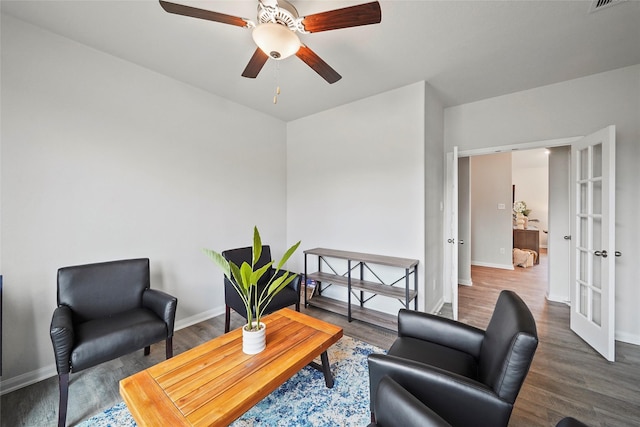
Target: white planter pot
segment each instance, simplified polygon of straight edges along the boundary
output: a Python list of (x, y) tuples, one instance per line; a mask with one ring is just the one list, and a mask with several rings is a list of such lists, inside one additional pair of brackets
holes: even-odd
[[(266, 325), (260, 321), (260, 329), (256, 331), (249, 331), (244, 327), (242, 328), (243, 340), (243, 352), (246, 354), (256, 354), (262, 352), (266, 347)], [(256, 324), (253, 321), (252, 324)]]

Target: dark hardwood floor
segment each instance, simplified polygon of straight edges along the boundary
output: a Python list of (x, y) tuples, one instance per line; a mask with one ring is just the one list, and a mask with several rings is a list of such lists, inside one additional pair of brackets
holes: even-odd
[(503, 289), (511, 289), (518, 293), (530, 308), (536, 321), (540, 341), (529, 373), (517, 399), (509, 426), (551, 426), (564, 416), (572, 416), (594, 427), (617, 426), (640, 426), (640, 346), (616, 342), (616, 363), (609, 363), (569, 329), (569, 307), (561, 303), (548, 302), (545, 297), (547, 285), (547, 257), (543, 251), (539, 265), (528, 268), (517, 267), (513, 271), (479, 267), (472, 267), (473, 287), (459, 286), (459, 320), (482, 328), (486, 327), (499, 293)]
[[(563, 417), (569, 415), (582, 420), (592, 427), (617, 426), (640, 426), (640, 347), (621, 343), (616, 344), (616, 363), (607, 362), (569, 330), (569, 308), (563, 304), (546, 302), (545, 296), (547, 269), (546, 257), (543, 253), (540, 264), (530, 268), (511, 271), (479, 267), (472, 267), (473, 287), (460, 286), (460, 321), (484, 328), (488, 322), (501, 289), (511, 289), (517, 292), (531, 308), (537, 323), (540, 342), (532, 367), (518, 398), (511, 419), (510, 426), (552, 426)], [(72, 375), (70, 388), (68, 423), (74, 425), (122, 400), (118, 391), (119, 380), (163, 360), (164, 344), (153, 345), (150, 357), (143, 357), (141, 351)], [(58, 396), (57, 377), (48, 379), (1, 397), (1, 426), (52, 426), (56, 425)], [(314, 308), (302, 309), (308, 314), (342, 326), (345, 334), (387, 349), (396, 337), (394, 332), (357, 321), (348, 324), (345, 317)], [(223, 315), (175, 332), (173, 353), (178, 354), (223, 333)], [(235, 314), (232, 318), (232, 328), (241, 327), (242, 319)]]

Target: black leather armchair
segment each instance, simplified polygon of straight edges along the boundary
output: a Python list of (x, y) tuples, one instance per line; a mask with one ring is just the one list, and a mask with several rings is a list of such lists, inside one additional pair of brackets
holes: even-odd
[(587, 425), (576, 419), (572, 417), (566, 417), (562, 419), (556, 424), (556, 427), (588, 427)]
[[(276, 295), (267, 306), (264, 315), (295, 304), (296, 311), (300, 311), (300, 297), (301, 283), (300, 276), (296, 275), (295, 279)], [(246, 308), (234, 287), (225, 275), (224, 281), (225, 295), (225, 332), (229, 332), (230, 328), (230, 310), (232, 309), (245, 318), (247, 318)], [(222, 256), (240, 267), (243, 262), (252, 263), (252, 247), (245, 247), (243, 248), (232, 249), (222, 252)], [(263, 266), (272, 260), (269, 245), (263, 245), (261, 255), (256, 265), (257, 268)], [(262, 277), (258, 284), (258, 292), (260, 293), (275, 273), (277, 269), (271, 268)], [(287, 271), (279, 270), (278, 275), (284, 274)]]
[(381, 379), (378, 385), (373, 411), (375, 420), (367, 427), (450, 427), (450, 425), (413, 395), (388, 376), (384, 375)]
[(398, 317), (398, 337), (386, 355), (373, 353), (368, 359), (370, 380), (371, 408), (373, 418), (378, 385), (384, 375), (388, 375), (405, 389), (452, 426), (487, 425), (494, 427), (507, 425), (517, 396), (527, 374), (538, 344), (536, 325), (532, 315), (525, 303), (513, 291), (502, 291), (487, 329), (483, 330), (444, 318), (416, 311), (400, 310)]
[(143, 348), (145, 356), (150, 353), (150, 345), (166, 339), (166, 359), (173, 356), (172, 341), (177, 299), (161, 291), (150, 289), (149, 259), (132, 259), (60, 268), (57, 277), (57, 307), (53, 314), (50, 330), (59, 380), (60, 395), (58, 425), (62, 427), (66, 422), (69, 373), (83, 370)]
[[(368, 427), (450, 427), (452, 426), (388, 376), (384, 376), (380, 381), (377, 390), (374, 406), (375, 421), (371, 423)], [(587, 425), (571, 417), (565, 417), (556, 424), (556, 427), (588, 427)]]

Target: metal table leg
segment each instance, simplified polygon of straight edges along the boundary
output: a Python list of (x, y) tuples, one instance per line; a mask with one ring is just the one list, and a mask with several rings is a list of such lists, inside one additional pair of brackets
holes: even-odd
[(310, 362), (310, 366), (323, 372), (325, 380), (326, 388), (333, 388), (334, 384), (334, 379), (332, 374), (330, 368), (327, 352), (326, 351), (321, 354), (321, 359), (322, 365), (315, 362)]

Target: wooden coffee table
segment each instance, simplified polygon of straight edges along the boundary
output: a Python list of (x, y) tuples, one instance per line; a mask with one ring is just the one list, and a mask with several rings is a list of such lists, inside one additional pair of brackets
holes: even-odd
[[(267, 327), (267, 348), (256, 356), (242, 353), (242, 332), (239, 328), (120, 381), (120, 393), (138, 426), (226, 426), (235, 420), (308, 364), (323, 370), (327, 387), (332, 387), (333, 383), (326, 350), (343, 336), (342, 328), (289, 309), (283, 309), (262, 318)], [(321, 365), (312, 361), (321, 356)]]

